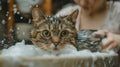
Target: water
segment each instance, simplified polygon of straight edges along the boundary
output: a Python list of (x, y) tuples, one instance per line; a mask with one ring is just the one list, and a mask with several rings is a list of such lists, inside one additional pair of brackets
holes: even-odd
[[(3, 67), (7, 67), (10, 66), (15, 67), (19, 67), (21, 65), (28, 67), (56, 67), (56, 66), (59, 67), (87, 67), (85, 66), (90, 67), (96, 67), (95, 64), (96, 66), (95, 62), (99, 60), (100, 58), (102, 61), (98, 62), (102, 64), (99, 65), (101, 65), (105, 64), (104, 65), (103, 67), (107, 66), (105, 61), (104, 61), (105, 59), (106, 61), (106, 57), (111, 57), (115, 55), (118, 55), (113, 51), (112, 50), (104, 53), (96, 52), (94, 52), (94, 53), (89, 50), (86, 50), (78, 51), (72, 46), (66, 46), (64, 50), (63, 48), (60, 52), (59, 50), (59, 55), (56, 56), (54, 52), (53, 53), (41, 50), (41, 49), (36, 47), (36, 46), (28, 44), (25, 44), (25, 43), (24, 39), (22, 42), (18, 42), (13, 46), (9, 47), (8, 49), (4, 49), (1, 51), (0, 58), (4, 59), (4, 62)], [(111, 64), (111, 61), (112, 63), (114, 58), (109, 59), (111, 58), (107, 59), (108, 62), (107, 63)], [(114, 62), (113, 65), (114, 66), (116, 62)], [(25, 59), (22, 58), (25, 57)], [(26, 58), (26, 62), (25, 60)], [(102, 62), (103, 60), (104, 62)]]

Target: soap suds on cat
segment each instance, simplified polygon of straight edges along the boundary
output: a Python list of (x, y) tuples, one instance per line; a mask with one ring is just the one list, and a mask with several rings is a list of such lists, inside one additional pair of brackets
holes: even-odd
[[(66, 49), (61, 49), (58, 53), (56, 52), (51, 52), (53, 53), (46, 51), (44, 51), (40, 49), (33, 45), (24, 44), (26, 43), (23, 41), (21, 42), (19, 42), (15, 44), (15, 45), (8, 48), (9, 49), (4, 49), (1, 51), (0, 58), (3, 59), (4, 59), (3, 67), (19, 67), (19, 64), (26, 65), (28, 67), (44, 67), (44, 64), (45, 65), (47, 61), (43, 64), (42, 63), (41, 64), (42, 60), (40, 62), (37, 66), (34, 61), (35, 60), (26, 62), (21, 58), (33, 59), (35, 58), (39, 58), (39, 60), (41, 59), (54, 59), (54, 62), (49, 62), (52, 64), (54, 64), (56, 62), (62, 62), (58, 59), (64, 59), (64, 63), (63, 66), (66, 67), (66, 65), (65, 60), (68, 64), (69, 61), (66, 61), (66, 59), (71, 59), (71, 61), (76, 59), (75, 58), (79, 59), (77, 58), (79, 58), (83, 59), (81, 58), (86, 58), (86, 59), (91, 57), (92, 59), (92, 67), (96, 67), (94, 66), (94, 62), (99, 58), (97, 57), (101, 57), (104, 61), (105, 57), (109, 57), (111, 56), (118, 55), (113, 51), (109, 51), (105, 53), (96, 52), (92, 53), (91, 51), (87, 50), (77, 51), (76, 48), (71, 45), (70, 46), (68, 45), (64, 48)], [(85, 62), (87, 67), (89, 67), (89, 62), (85, 61), (87, 62)], [(73, 64), (72, 62), (73, 66), (74, 67), (75, 67), (77, 66), (74, 66), (74, 62)], [(45, 66), (46, 67), (48, 67), (49, 65), (48, 63), (48, 66)], [(50, 67), (54, 67), (52, 66), (50, 66)], [(58, 55), (55, 54), (57, 53)], [(109, 62), (111, 62), (110, 60)]]
[[(8, 48), (9, 49), (4, 49), (2, 50), (0, 55), (3, 56), (16, 57), (31, 56), (49, 56), (47, 55), (52, 56), (56, 56), (56, 52), (51, 52), (53, 53), (46, 51), (44, 51), (39, 48), (37, 48), (37, 47), (33, 45), (28, 45), (24, 43), (26, 42), (23, 41), (21, 42), (19, 42), (15, 44), (15, 45)], [(96, 52), (92, 53), (91, 51), (87, 50), (77, 51), (76, 48), (70, 45), (71, 46), (66, 46), (65, 48), (60, 50), (57, 56), (61, 57), (65, 57), (66, 55), (66, 57), (70, 56), (74, 56), (85, 57), (92, 56), (94, 58), (98, 56), (102, 56), (100, 57), (104, 58), (104, 56), (117, 54), (113, 51), (112, 50), (105, 53)]]

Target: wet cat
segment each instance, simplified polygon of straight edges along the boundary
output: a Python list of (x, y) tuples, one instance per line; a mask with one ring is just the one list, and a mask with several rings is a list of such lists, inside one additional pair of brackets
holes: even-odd
[(70, 14), (71, 15), (57, 17), (53, 16), (46, 16), (40, 9), (36, 8), (35, 7), (32, 11), (32, 15), (34, 23), (34, 28), (31, 33), (32, 39), (32, 43), (41, 49), (45, 51), (58, 51), (64, 48), (68, 45), (76, 46), (76, 41), (77, 35), (78, 37), (77, 31), (75, 27), (75, 24), (78, 13), (78, 10), (76, 10)]

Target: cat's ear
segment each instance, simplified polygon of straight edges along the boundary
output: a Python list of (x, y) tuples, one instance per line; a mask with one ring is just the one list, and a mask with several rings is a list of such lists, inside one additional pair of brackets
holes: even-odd
[(65, 16), (61, 16), (61, 18), (72, 22), (72, 24), (75, 24), (79, 11), (77, 8), (75, 11), (74, 11), (70, 14)]
[(41, 21), (39, 20), (45, 19), (45, 16), (43, 12), (38, 8), (33, 8), (32, 11), (32, 17), (34, 22)]
[(68, 19), (69, 19), (73, 22), (75, 23), (79, 12), (79, 10), (77, 9), (74, 11), (69, 15), (68, 14)]

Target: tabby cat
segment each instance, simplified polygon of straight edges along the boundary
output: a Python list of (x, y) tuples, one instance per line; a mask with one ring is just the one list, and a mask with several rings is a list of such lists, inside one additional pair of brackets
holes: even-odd
[(66, 47), (66, 45), (71, 45), (76, 46), (76, 41), (77, 35), (78, 37), (77, 31), (75, 27), (75, 24), (78, 13), (78, 10), (76, 10), (70, 14), (71, 15), (57, 17), (53, 16), (48, 16), (44, 15), (44, 14), (40, 9), (36, 8), (35, 7), (32, 11), (32, 15), (34, 23), (34, 28), (31, 33), (32, 39), (32, 43), (43, 50), (48, 51), (59, 51), (61, 49)]

